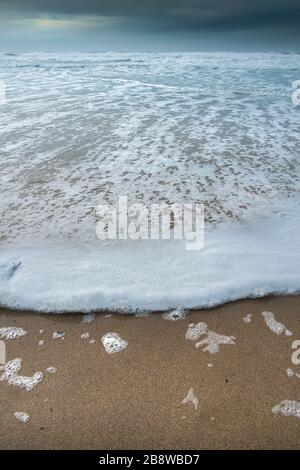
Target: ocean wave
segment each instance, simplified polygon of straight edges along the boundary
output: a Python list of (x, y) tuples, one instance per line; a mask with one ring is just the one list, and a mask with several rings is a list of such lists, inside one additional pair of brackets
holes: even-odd
[(164, 311), (173, 308), (209, 308), (226, 302), (249, 297), (261, 297), (272, 294), (282, 295), (300, 293), (300, 243), (298, 235), (300, 227), (300, 212), (298, 204), (290, 214), (275, 213), (269, 219), (259, 218), (246, 224), (229, 223), (207, 228), (204, 249), (192, 252), (184, 250), (184, 241), (176, 240), (111, 241), (104, 244), (100, 242), (92, 244), (48, 244), (32, 246), (8, 246), (0, 250), (0, 305), (8, 308), (47, 312), (87, 312), (101, 310), (115, 310), (126, 313), (142, 310)]

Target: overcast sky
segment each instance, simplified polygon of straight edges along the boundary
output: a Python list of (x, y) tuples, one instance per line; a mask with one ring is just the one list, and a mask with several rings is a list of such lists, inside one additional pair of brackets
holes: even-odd
[(293, 50), (300, 51), (300, 0), (76, 0), (0, 0), (0, 51), (53, 51), (57, 50), (98, 51), (114, 50), (119, 51), (178, 51), (182, 50), (201, 51), (224, 50), (246, 51)]

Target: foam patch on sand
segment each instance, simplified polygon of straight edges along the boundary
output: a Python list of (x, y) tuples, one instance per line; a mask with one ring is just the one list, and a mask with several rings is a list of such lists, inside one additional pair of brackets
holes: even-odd
[(203, 322), (200, 322), (196, 324), (193, 323), (189, 324), (185, 337), (190, 340), (195, 341), (199, 339), (203, 334), (207, 332), (207, 324)]
[(23, 328), (13, 327), (4, 327), (0, 328), (0, 338), (4, 338), (7, 340), (17, 339), (26, 335), (27, 333)]
[(275, 414), (281, 414), (285, 416), (293, 416), (299, 419), (300, 419), (300, 402), (286, 399), (280, 402), (281, 403), (276, 405), (272, 408), (272, 412)]
[(43, 372), (37, 372), (31, 377), (27, 376), (23, 376), (18, 374), (22, 367), (22, 359), (16, 358), (7, 363), (6, 365), (1, 367), (0, 370), (4, 369), (4, 373), (0, 377), (0, 381), (7, 381), (8, 384), (16, 386), (22, 389), (26, 389), (26, 391), (30, 391), (34, 389), (43, 379)]
[(58, 331), (59, 332), (54, 332), (53, 335), (53, 339), (64, 339), (65, 333), (66, 332), (62, 332)]
[(175, 310), (162, 314), (162, 316), (165, 320), (172, 321), (176, 321), (185, 319), (186, 315), (186, 313), (184, 309), (175, 309)]
[[(207, 351), (211, 353), (216, 353), (220, 351), (220, 346), (224, 344), (235, 344), (235, 336), (229, 336), (221, 335), (208, 329), (207, 324), (203, 322), (199, 322), (198, 324), (193, 324), (193, 323), (189, 325), (186, 334), (186, 339), (192, 340), (198, 342), (194, 343), (196, 348), (203, 347), (202, 351)], [(206, 335), (206, 337), (200, 341), (197, 341), (199, 339), (202, 335)]]
[(287, 367), (286, 372), (289, 378), (290, 377), (297, 376), (295, 377), (300, 378), (300, 374), (295, 372), (290, 368), (288, 368)]
[(250, 323), (252, 320), (252, 314), (248, 314), (242, 318), (245, 323)]
[(266, 324), (269, 328), (270, 330), (279, 335), (283, 333), (287, 336), (291, 336), (292, 332), (287, 329), (284, 324), (281, 323), (277, 321), (276, 320), (273, 312), (265, 311), (263, 312), (262, 313), (262, 317), (263, 315)]
[(90, 335), (90, 333), (88, 332), (84, 332), (86, 333), (81, 334), (81, 339), (89, 339)]
[(55, 374), (57, 372), (57, 368), (52, 366), (51, 366), (47, 368), (47, 372), (53, 374)]
[(119, 334), (114, 332), (110, 332), (102, 336), (101, 340), (104, 347), (107, 353), (109, 354), (121, 352), (127, 348), (129, 343), (125, 340), (121, 338)]
[(14, 413), (15, 418), (19, 421), (23, 423), (27, 423), (29, 421), (30, 417), (30, 415), (25, 412), (22, 412), (18, 411)]
[(181, 404), (191, 403), (194, 407), (195, 410), (199, 409), (198, 408), (199, 401), (197, 397), (196, 397), (194, 393), (193, 388), (190, 388), (187, 394), (183, 400), (182, 400)]

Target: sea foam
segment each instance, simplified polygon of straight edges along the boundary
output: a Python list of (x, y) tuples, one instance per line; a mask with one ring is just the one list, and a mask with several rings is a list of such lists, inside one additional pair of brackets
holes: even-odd
[[(129, 54), (124, 53), (90, 54), (36, 53), (11, 56), (0, 54), (1, 78), (10, 84), (10, 98), (0, 118), (1, 190), (5, 197), (0, 198), (0, 306), (46, 312), (88, 312), (107, 309), (129, 312), (212, 307), (233, 299), (300, 293), (300, 209), (299, 110), (291, 102), (292, 84), (300, 64), (299, 54), (154, 53)], [(116, 205), (119, 195), (127, 195), (130, 203), (142, 202), (145, 206), (162, 201), (181, 204), (199, 202), (204, 204), (206, 221), (204, 250), (187, 253), (181, 241), (98, 241), (95, 234), (97, 218), (96, 207), (100, 204)]]
[[(202, 250), (191, 252), (184, 250), (184, 240), (145, 240), (129, 241), (113, 240), (104, 244), (100, 242), (79, 245), (75, 243), (54, 245), (48, 243), (31, 246), (8, 246), (0, 248), (0, 305), (11, 308), (49, 312), (89, 312), (93, 310), (116, 310), (134, 313), (138, 310), (156, 310), (165, 311), (176, 307), (181, 309), (212, 307), (225, 302), (250, 297), (260, 297), (272, 294), (295, 294), (300, 292), (300, 241), (298, 235), (300, 227), (300, 212), (299, 207), (283, 218), (277, 214), (268, 219), (255, 219), (246, 223), (233, 222), (206, 228), (205, 245)], [(18, 258), (22, 263), (10, 278), (1, 275), (1, 270), (6, 271), (12, 260)]]

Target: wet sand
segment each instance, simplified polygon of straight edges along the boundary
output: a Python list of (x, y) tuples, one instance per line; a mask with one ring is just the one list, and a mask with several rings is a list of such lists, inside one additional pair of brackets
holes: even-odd
[[(286, 368), (300, 374), (300, 365), (293, 365), (291, 360), (293, 340), (300, 339), (300, 297), (272, 297), (264, 299), (239, 301), (215, 309), (190, 312), (183, 321), (167, 321), (158, 313), (139, 318), (129, 315), (114, 314), (107, 318), (104, 313), (97, 314), (91, 323), (82, 323), (82, 315), (48, 315), (0, 310), (0, 327), (15, 326), (24, 328), (29, 334), (21, 338), (6, 341), (6, 362), (18, 357), (23, 359), (21, 375), (32, 375), (39, 370), (44, 373), (43, 381), (30, 392), (0, 381), (1, 428), (0, 449), (285, 449), (300, 449), (300, 418), (272, 413), (272, 408), (285, 399), (300, 401), (300, 378), (287, 375)], [(221, 344), (219, 352), (213, 354), (195, 347), (195, 342), (185, 338), (188, 325), (193, 322), (205, 322), (210, 330), (221, 334), (235, 337), (234, 344)], [(101, 342), (101, 336), (109, 332), (115, 332), (128, 342), (128, 348), (119, 353), (107, 354)], [(277, 321), (282, 322), (294, 335), (276, 334), (266, 324), (261, 311), (272, 311)], [(191, 402), (181, 403), (191, 388), (198, 399), (197, 411)], [(15, 411), (24, 411), (30, 415), (29, 423), (20, 423), (14, 416)], [(56, 330), (65, 332), (65, 339), (51, 337)], [(81, 334), (90, 332), (90, 339), (81, 339)], [(251, 313), (251, 322), (247, 323), (242, 318)], [(49, 367), (58, 368), (55, 374), (46, 371)], [(92, 339), (96, 340), (94, 344), (88, 343)]]

